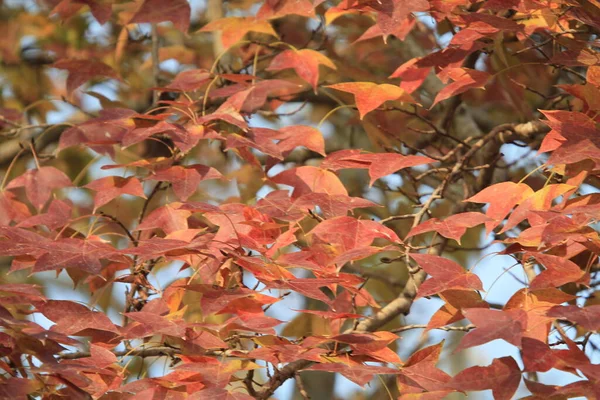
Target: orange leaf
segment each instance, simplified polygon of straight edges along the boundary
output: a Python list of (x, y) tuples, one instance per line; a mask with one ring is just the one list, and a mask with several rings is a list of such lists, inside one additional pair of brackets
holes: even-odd
[(414, 99), (400, 87), (388, 84), (378, 84), (371, 82), (350, 82), (346, 83), (340, 83), (328, 86), (326, 87), (354, 94), (356, 104), (362, 120), (366, 114), (382, 105), (384, 102), (392, 100), (399, 100), (407, 102), (414, 103)]
[(253, 17), (229, 17), (213, 21), (204, 26), (199, 32), (222, 31), (221, 41), (226, 50), (239, 41), (250, 31), (260, 33), (271, 35), (276, 37), (278, 36), (268, 21), (260, 20)]

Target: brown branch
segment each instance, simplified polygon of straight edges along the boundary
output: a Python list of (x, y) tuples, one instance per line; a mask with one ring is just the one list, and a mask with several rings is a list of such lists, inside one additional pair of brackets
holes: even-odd
[[(458, 331), (467, 332), (471, 330), (476, 328), (475, 325), (470, 324), (465, 326), (447, 326), (434, 328), (434, 329), (446, 331)], [(398, 333), (414, 329), (426, 329), (428, 325), (414, 324), (412, 325), (407, 325), (390, 331), (393, 333)]]
[(153, 86), (154, 84), (152, 106), (154, 107), (158, 105), (159, 97), (159, 91), (155, 89), (160, 85), (159, 78), (160, 71), (159, 48), (159, 40), (157, 24), (153, 23), (151, 26), (151, 52), (152, 70)]
[[(166, 356), (174, 358), (181, 354), (183, 354), (181, 349), (167, 346), (159, 346), (150, 348), (113, 351), (113, 354), (118, 357), (143, 357), (141, 358), (150, 357), (164, 357)], [(227, 356), (234, 356), (241, 353), (247, 353), (246, 351), (237, 349), (235, 350), (228, 349), (226, 350), (222, 350), (206, 351), (203, 355), (220, 357)], [(83, 351), (81, 352), (72, 352), (62, 353), (58, 355), (58, 358), (62, 360), (70, 360), (91, 357), (91, 353)]]

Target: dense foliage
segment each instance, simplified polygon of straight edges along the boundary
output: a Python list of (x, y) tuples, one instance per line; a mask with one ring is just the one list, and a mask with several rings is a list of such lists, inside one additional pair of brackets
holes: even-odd
[[(346, 379), (344, 398), (441, 399), (489, 389), (494, 398), (560, 399), (579, 396), (600, 400), (600, 365), (594, 364), (600, 327), (598, 220), (600, 216), (600, 2), (593, 0), (197, 0), (0, 0), (0, 257), (0, 399), (202, 399), (335, 398), (335, 380)], [(491, 360), (477, 362), (478, 350), (494, 340)], [(502, 301), (491, 301), (487, 294), (500, 292)]]

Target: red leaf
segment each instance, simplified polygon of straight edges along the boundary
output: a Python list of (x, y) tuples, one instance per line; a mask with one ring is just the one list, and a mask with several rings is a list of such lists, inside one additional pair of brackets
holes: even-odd
[(320, 300), (327, 304), (331, 304), (331, 299), (322, 291), (319, 289), (322, 287), (332, 285), (340, 282), (342, 280), (335, 278), (327, 278), (329, 279), (322, 278), (318, 279), (298, 278), (297, 279), (275, 280), (264, 282), (269, 288), (292, 290), (309, 298)]
[(89, 80), (96, 77), (106, 77), (120, 80), (119, 76), (114, 69), (102, 62), (93, 60), (62, 59), (51, 65), (55, 68), (60, 69), (65, 69), (69, 72), (66, 85), (68, 95), (69, 94)]
[(187, 219), (191, 216), (192, 212), (190, 211), (179, 209), (180, 203), (171, 203), (154, 210), (143, 219), (142, 223), (138, 226), (137, 230), (145, 230), (158, 228), (163, 230), (167, 234), (186, 229), (188, 229), (188, 224)]
[(364, 386), (370, 382), (376, 374), (398, 374), (401, 372), (395, 369), (384, 367), (356, 364), (349, 365), (338, 363), (322, 363), (320, 364), (315, 364), (305, 370), (308, 371), (324, 371), (328, 372), (339, 373), (351, 381), (361, 386)]
[(515, 360), (511, 357), (502, 357), (504, 358), (494, 359), (491, 365), (483, 367), (479, 366), (468, 368), (462, 371), (453, 378), (451, 384), (456, 389), (462, 391), (475, 391), (491, 389), (495, 400), (511, 400), (521, 381), (521, 372)]
[(110, 3), (106, 3), (102, 0), (64, 0), (56, 2), (59, 3), (50, 11), (49, 15), (59, 14), (61, 18), (65, 20), (70, 18), (78, 12), (83, 5), (88, 5), (92, 14), (100, 24), (104, 24), (109, 21), (112, 13), (112, 8)]
[(370, 3), (371, 7), (377, 12), (377, 24), (384, 34), (393, 34), (395, 29), (404, 23), (407, 18), (414, 12), (419, 12), (428, 11), (430, 7), (428, 0), (394, 0), (390, 1), (374, 2)]
[(64, 131), (60, 137), (58, 149), (64, 149), (73, 146), (78, 146), (85, 144), (95, 150), (104, 154), (113, 154), (114, 150), (111, 145), (120, 143), (124, 136), (136, 127), (135, 123), (132, 117), (136, 116), (136, 112), (132, 110), (117, 108), (101, 110), (99, 118), (93, 118), (75, 127), (70, 128)]
[(165, 21), (171, 21), (176, 28), (185, 33), (188, 31), (190, 20), (191, 9), (187, 0), (170, 0), (167, 2), (160, 0), (144, 0), (144, 2), (128, 23), (157, 23)]
[(20, 222), (31, 216), (30, 212), (27, 206), (17, 200), (15, 195), (11, 192), (5, 191), (0, 191), (0, 226), (8, 226), (12, 221)]
[(360, 115), (360, 119), (363, 119), (366, 114), (382, 105), (385, 101), (398, 100), (411, 103), (415, 103), (414, 99), (400, 87), (388, 84), (378, 84), (371, 82), (347, 82), (326, 86), (330, 88), (354, 94), (356, 105)]
[(301, 210), (312, 209), (316, 206), (320, 208), (325, 218), (330, 218), (347, 215), (348, 211), (358, 208), (371, 207), (377, 207), (378, 205), (368, 200), (357, 197), (352, 197), (344, 195), (329, 195), (325, 193), (309, 193), (298, 198), (293, 204), (294, 206)]
[(432, 316), (427, 325), (427, 330), (442, 327), (465, 318), (461, 310), (468, 308), (489, 308), (489, 304), (483, 300), (480, 294), (476, 291), (454, 290), (448, 290), (439, 295), (446, 303)]
[(276, 71), (293, 68), (299, 76), (311, 85), (316, 92), (319, 79), (319, 65), (323, 65), (327, 67), (335, 70), (336, 66), (331, 60), (324, 55), (316, 51), (309, 49), (303, 49), (299, 50), (287, 50), (274, 57), (266, 71)]
[(538, 290), (532, 291), (527, 288), (523, 288), (515, 293), (506, 304), (504, 310), (521, 310), (527, 313), (527, 323), (526, 330), (523, 331), (523, 336), (541, 341), (547, 341), (551, 323), (552, 323), (554, 318), (547, 316), (547, 311), (558, 304), (574, 300), (575, 297), (567, 294), (555, 288)]
[[(536, 276), (530, 284), (530, 289), (534, 290), (561, 286), (570, 282), (578, 282), (585, 279), (586, 273), (578, 265), (571, 261), (562, 257), (543, 254), (531, 254), (541, 263), (543, 264), (546, 269)], [(589, 275), (587, 278), (589, 284)]]
[(451, 78), (454, 82), (443, 88), (437, 95), (431, 107), (432, 107), (439, 102), (462, 93), (472, 88), (484, 88), (485, 86), (492, 77), (489, 73), (481, 71), (465, 68), (458, 68), (450, 67), (441, 71), (438, 76), (445, 84)]
[(101, 259), (110, 259), (114, 261), (125, 261), (122, 256), (118, 256), (117, 250), (109, 244), (96, 240), (88, 239), (65, 238), (45, 244), (47, 252), (36, 260), (34, 271), (36, 272), (66, 268), (76, 268), (91, 274), (98, 274), (102, 268)]
[(11, 181), (5, 188), (10, 189), (20, 187), (25, 187), (25, 192), (32, 205), (40, 211), (50, 198), (52, 190), (71, 186), (71, 181), (63, 172), (53, 167), (40, 167), (42, 168), (29, 170)]
[(428, 157), (411, 155), (405, 156), (400, 154), (384, 153), (367, 153), (351, 149), (353, 150), (341, 150), (330, 154), (321, 162), (321, 167), (335, 171), (342, 169), (353, 168), (367, 168), (371, 177), (370, 186), (378, 179), (396, 172), (401, 169), (434, 162), (436, 161)]
[(325, 156), (325, 143), (321, 132), (317, 129), (309, 126), (299, 125), (293, 125), (277, 129), (279, 133), (272, 138), (279, 140), (277, 146), (283, 155), (286, 156), (297, 147), (302, 146), (319, 154)]
[(20, 284), (16, 283), (14, 284), (0, 284), (0, 292), (5, 293), (1, 296), (4, 297), (8, 294), (14, 295), (20, 297), (22, 297), (25, 301), (44, 300), (44, 296), (42, 294), (39, 290), (40, 287), (38, 285), (28, 284)]
[(401, 369), (402, 373), (397, 378), (398, 388), (401, 393), (411, 393), (430, 392), (443, 394), (442, 398), (453, 391), (447, 386), (452, 378), (442, 370), (436, 368), (443, 346), (444, 341), (441, 343), (421, 349), (413, 354)]
[(224, 389), (218, 388), (208, 388), (196, 392), (187, 397), (188, 400), (254, 400), (255, 398), (246, 394), (239, 392), (231, 392)]
[(183, 71), (177, 74), (173, 81), (165, 87), (165, 89), (185, 92), (197, 90), (213, 79), (210, 72), (206, 70), (202, 69), (195, 69)]
[(320, 223), (312, 230), (308, 234), (313, 235), (322, 241), (326, 243), (338, 246), (341, 251), (345, 251), (368, 246), (377, 238), (381, 238), (396, 243), (402, 242), (395, 233), (390, 229), (377, 222), (368, 220), (361, 220), (351, 217), (343, 216), (326, 220)]
[(417, 298), (429, 296), (451, 289), (468, 290), (472, 289), (477, 290), (483, 290), (482, 283), (478, 276), (466, 270), (458, 264), (445, 258), (437, 256), (424, 254), (410, 254), (420, 267), (432, 277), (425, 281), (419, 288)]
[(118, 329), (104, 313), (93, 311), (83, 305), (68, 301), (50, 300), (36, 307), (48, 319), (56, 323), (52, 330), (69, 335), (75, 335), (85, 330), (90, 329), (119, 333)]
[(547, 311), (547, 316), (559, 319), (566, 319), (579, 325), (585, 329), (592, 331), (600, 331), (600, 305), (591, 305), (581, 308), (574, 305), (567, 306), (556, 306)]
[(522, 337), (522, 355), (524, 366), (524, 372), (545, 372), (553, 368), (557, 364), (558, 359), (554, 353), (546, 343), (539, 340), (526, 337)]
[(467, 333), (462, 339), (455, 352), (471, 347), (487, 343), (496, 339), (502, 339), (518, 347), (521, 347), (521, 339), (523, 331), (527, 328), (527, 314), (522, 310), (518, 309), (503, 311), (480, 308), (461, 310), (465, 317), (475, 324), (477, 328)]
[(198, 188), (199, 183), (205, 180), (222, 178), (222, 176), (216, 169), (200, 164), (194, 164), (196, 165), (180, 166), (173, 166), (169, 168), (158, 171), (146, 178), (147, 179), (171, 182), (173, 187), (173, 190), (178, 198), (183, 201), (186, 201)]
[(63, 226), (69, 222), (71, 218), (72, 205), (70, 202), (54, 199), (50, 205), (47, 213), (35, 215), (28, 218), (17, 224), (17, 227), (27, 228), (28, 227), (32, 227), (38, 225), (44, 225), (53, 230)]
[(126, 194), (139, 197), (146, 198), (142, 185), (138, 179), (134, 177), (124, 178), (116, 176), (110, 176), (92, 181), (83, 187), (96, 191), (96, 195), (94, 197), (94, 211), (106, 204), (117, 197)]
[(392, 27), (392, 31), (386, 33), (381, 29), (380, 25), (376, 24), (372, 26), (359, 37), (353, 44), (356, 43), (367, 40), (377, 37), (383, 36), (384, 43), (387, 43), (388, 36), (392, 35), (401, 40), (405, 39), (415, 25), (416, 23), (416, 19), (409, 15), (401, 24), (397, 24)]
[(400, 87), (409, 93), (413, 93), (425, 80), (430, 73), (431, 67), (419, 68), (414, 65), (418, 63), (419, 59), (413, 58), (398, 67), (389, 78), (401, 78)]
[(460, 239), (465, 233), (467, 228), (470, 228), (483, 223), (489, 220), (487, 216), (483, 214), (475, 212), (468, 212), (464, 213), (453, 215), (442, 221), (436, 218), (432, 218), (420, 224), (411, 230), (406, 237), (410, 237), (416, 235), (427, 232), (434, 231), (447, 238), (456, 240), (460, 245)]

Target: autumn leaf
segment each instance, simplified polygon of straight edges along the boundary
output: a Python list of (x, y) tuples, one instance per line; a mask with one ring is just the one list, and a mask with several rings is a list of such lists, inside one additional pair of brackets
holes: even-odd
[(492, 364), (488, 366), (476, 366), (465, 369), (457, 374), (450, 383), (454, 388), (460, 391), (475, 391), (491, 389), (495, 400), (508, 400), (512, 399), (521, 381), (521, 373), (520, 369), (515, 361), (512, 357), (501, 357), (493, 360)]
[(223, 177), (216, 169), (200, 164), (195, 164), (186, 166), (173, 166), (158, 171), (146, 178), (153, 180), (171, 182), (174, 191), (176, 195), (180, 200), (185, 201), (198, 189), (198, 185), (204, 180), (219, 179)]
[(464, 336), (455, 350), (455, 352), (471, 347), (484, 344), (496, 339), (502, 339), (515, 346), (521, 347), (521, 342), (522, 334), (527, 327), (527, 315), (524, 310), (516, 309), (504, 311), (480, 308), (461, 310), (464, 316), (476, 325), (476, 329), (469, 332)]
[(376, 12), (377, 25), (385, 35), (393, 34), (396, 28), (403, 24), (410, 15), (415, 12), (429, 11), (430, 6), (429, 2), (425, 0), (391, 0), (393, 1), (379, 2), (372, 2), (370, 5)]
[(129, 23), (157, 23), (165, 21), (171, 21), (176, 28), (185, 33), (187, 32), (189, 27), (191, 10), (188, 1), (184, 0), (170, 0), (168, 3), (161, 0), (144, 0), (141, 6), (129, 21)]
[(438, 103), (451, 97), (463, 93), (472, 88), (484, 88), (492, 77), (489, 73), (482, 71), (475, 70), (467, 68), (456, 68), (450, 67), (441, 71), (437, 76), (446, 84), (450, 79), (454, 81), (446, 86), (437, 94), (433, 103), (432, 107)]
[(325, 156), (325, 142), (322, 133), (317, 129), (313, 127), (301, 125), (293, 125), (277, 129), (279, 133), (273, 136), (273, 139), (278, 140), (277, 146), (285, 158), (286, 156), (298, 147), (302, 146), (321, 155)]
[(194, 91), (199, 89), (209, 82), (213, 79), (211, 74), (208, 70), (200, 69), (195, 69), (191, 70), (186, 70), (178, 73), (170, 84), (166, 85), (165, 89), (186, 92)]
[(170, 203), (154, 210), (147, 215), (137, 229), (138, 230), (160, 229), (169, 234), (181, 230), (188, 229), (188, 224), (187, 219), (191, 216), (192, 212), (187, 210), (179, 209), (179, 203)]
[(202, 28), (201, 27), (200, 32), (205, 32), (220, 31), (222, 35), (221, 40), (225, 49), (228, 49), (239, 41), (249, 32), (254, 32), (261, 33), (278, 37), (277, 33), (273, 29), (269, 22), (263, 20), (259, 20), (253, 17), (226, 17), (210, 22)]
[(63, 238), (51, 243), (45, 243), (43, 249), (48, 251), (38, 258), (36, 262), (33, 270), (37, 272), (67, 268), (74, 268), (93, 275), (100, 273), (102, 268), (101, 259), (110, 259), (114, 261), (126, 261), (123, 257), (118, 255), (117, 250), (109, 244), (93, 238), (80, 239), (72, 238)]
[(431, 67), (418, 67), (416, 65), (420, 59), (413, 58), (400, 65), (389, 78), (400, 78), (401, 82), (399, 86), (408, 93), (412, 93), (420, 87), (430, 73)]
[(545, 372), (553, 368), (556, 364), (558, 360), (557, 356), (555, 354), (545, 342), (527, 337), (522, 337), (522, 355), (525, 372), (534, 371)]
[(0, 226), (8, 226), (12, 221), (19, 222), (31, 216), (30, 211), (25, 204), (17, 200), (15, 195), (11, 192), (7, 191), (0, 191)]
[(447, 238), (456, 240), (460, 244), (461, 237), (466, 233), (466, 229), (486, 222), (490, 219), (483, 214), (475, 212), (465, 212), (467, 213), (456, 214), (449, 217), (442, 221), (436, 218), (432, 218), (422, 223), (415, 227), (407, 234), (406, 238), (423, 233), (434, 231)]
[(256, 14), (258, 19), (271, 19), (280, 18), (289, 15), (297, 15), (307, 17), (314, 17), (314, 8), (319, 5), (310, 0), (266, 0)]
[(584, 307), (580, 307), (573, 305), (566, 306), (556, 306), (547, 311), (547, 316), (559, 319), (566, 319), (573, 322), (590, 331), (596, 331), (600, 330), (600, 305), (589, 305)]
[(552, 200), (575, 188), (573, 186), (565, 184), (556, 184), (554, 185), (548, 185), (534, 193), (530, 195), (522, 201), (520, 203), (510, 215), (500, 234), (516, 226), (526, 218), (528, 218), (530, 211), (544, 211), (549, 210), (552, 205)]
[(408, 35), (416, 23), (416, 19), (409, 16), (400, 24), (395, 25), (391, 27), (391, 31), (384, 32), (379, 24), (376, 24), (372, 26), (359, 37), (353, 44), (363, 41), (378, 37), (383, 37), (384, 43), (387, 43), (388, 37), (392, 35), (401, 40), (404, 40)]
[(320, 208), (325, 218), (330, 218), (347, 215), (348, 211), (358, 208), (371, 207), (377, 207), (379, 205), (368, 200), (357, 197), (352, 197), (340, 194), (336, 195), (331, 195), (324, 193), (310, 193), (302, 196), (293, 203), (293, 207), (303, 211), (303, 210), (312, 209), (317, 206)]
[[(404, 394), (413, 393), (430, 393), (431, 396), (440, 396), (441, 399), (454, 391), (447, 385), (452, 378), (443, 371), (436, 367), (443, 347), (444, 342), (440, 342), (439, 344), (426, 347), (414, 353), (401, 368), (402, 373), (398, 375), (397, 380), (399, 391)], [(411, 398), (410, 396), (406, 397), (402, 396), (399, 398)]]
[(342, 216), (329, 219), (319, 224), (312, 230), (308, 234), (316, 237), (326, 243), (339, 246), (340, 251), (345, 251), (368, 246), (377, 238), (381, 238), (391, 242), (400, 243), (401, 241), (395, 233), (390, 229), (377, 222), (368, 220), (360, 220), (352, 217)]
[(68, 223), (71, 218), (72, 208), (71, 202), (57, 199), (54, 199), (48, 209), (47, 213), (40, 214), (29, 217), (15, 226), (24, 228), (31, 227), (38, 225), (44, 225), (53, 230), (59, 227), (61, 227)]
[(93, 16), (100, 24), (104, 24), (109, 21), (112, 13), (112, 5), (101, 0), (64, 0), (58, 2), (50, 12), (50, 15), (57, 14), (63, 19), (68, 19), (75, 15), (80, 9), (86, 5), (88, 5)]
[(521, 310), (527, 313), (527, 324), (526, 329), (522, 332), (522, 336), (541, 341), (547, 340), (553, 318), (547, 315), (548, 310), (561, 303), (573, 301), (574, 297), (564, 292), (554, 288), (535, 290), (531, 290), (527, 288), (523, 288), (515, 293), (504, 306), (504, 310)]
[(432, 255), (411, 253), (410, 255), (424, 271), (432, 277), (425, 281), (420, 287), (417, 294), (417, 298), (429, 296), (448, 290), (468, 290), (472, 289), (477, 290), (483, 290), (482, 283), (478, 276), (466, 270), (461, 266), (451, 260), (441, 257)]
[(70, 301), (50, 300), (37, 306), (38, 311), (42, 313), (47, 318), (56, 324), (52, 329), (58, 332), (70, 335), (74, 335), (89, 329), (92, 329), (117, 333), (119, 332), (118, 328), (114, 325), (106, 315), (100, 312), (91, 310), (83, 305)]
[(488, 187), (484, 189), (475, 195), (465, 200), (469, 202), (484, 203), (490, 203), (485, 215), (495, 221), (485, 222), (487, 233), (490, 233), (506, 216), (515, 205), (520, 203), (534, 193), (532, 189), (526, 184), (510, 182), (501, 182)]
[(373, 379), (374, 375), (381, 374), (397, 374), (401, 371), (391, 368), (367, 365), (353, 364), (348, 365), (340, 363), (321, 363), (319, 364), (315, 364), (305, 370), (310, 371), (323, 371), (335, 373), (339, 373), (346, 378), (360, 386), (364, 386), (370, 382)]
[(275, 183), (288, 185), (294, 188), (291, 198), (296, 199), (301, 196), (310, 193), (325, 193), (331, 195), (348, 195), (346, 189), (337, 176), (331, 172), (321, 168), (310, 166), (303, 166), (283, 171), (270, 179)]
[(402, 169), (434, 162), (436, 161), (428, 157), (412, 155), (406, 156), (401, 154), (387, 153), (368, 153), (357, 150), (341, 150), (330, 154), (321, 162), (321, 167), (335, 171), (348, 168), (367, 168), (371, 179), (369, 184), (372, 186), (375, 181), (383, 177), (394, 173)]
[(475, 291), (455, 290), (447, 290), (440, 294), (439, 293), (440, 298), (445, 301), (441, 308), (436, 311), (427, 324), (427, 330), (445, 326), (465, 318), (462, 312), (463, 309), (474, 308), (489, 308), (489, 304), (485, 301), (484, 301), (479, 293)]
[(360, 119), (363, 119), (366, 114), (382, 105), (385, 101), (398, 100), (405, 102), (414, 103), (413, 98), (402, 89), (396, 86), (388, 84), (378, 84), (371, 82), (350, 82), (346, 83), (340, 83), (328, 86), (326, 87), (354, 94), (356, 105), (360, 115)]
[(586, 277), (586, 273), (578, 265), (563, 257), (554, 256), (545, 254), (535, 254), (534, 256), (536, 260), (540, 262), (546, 269), (536, 276), (530, 284), (529, 287), (533, 290), (555, 287), (559, 287), (569, 282), (589, 282), (589, 276)]
[(293, 68), (299, 76), (311, 85), (316, 93), (319, 79), (319, 64), (335, 70), (336, 66), (331, 60), (319, 52), (310, 49), (292, 50), (283, 51), (273, 58), (270, 65), (267, 69), (269, 71), (276, 71)]
[(189, 400), (254, 400), (254, 397), (248, 395), (240, 392), (230, 391), (220, 388), (207, 388), (198, 391), (188, 397)]
[(53, 190), (71, 186), (71, 180), (61, 171), (54, 167), (47, 166), (36, 169), (31, 169), (9, 182), (6, 188), (9, 189), (21, 187), (25, 187), (25, 192), (32, 205), (40, 211), (50, 198)]
[(66, 84), (67, 93), (69, 94), (91, 79), (98, 77), (105, 77), (119, 80), (120, 78), (115, 70), (103, 62), (94, 60), (70, 59), (62, 59), (52, 65), (54, 68), (68, 70), (68, 76)]
[(116, 176), (110, 176), (92, 181), (83, 187), (96, 191), (94, 198), (94, 211), (118, 197), (125, 194), (139, 197), (146, 198), (141, 182), (137, 178), (133, 177), (124, 178)]

